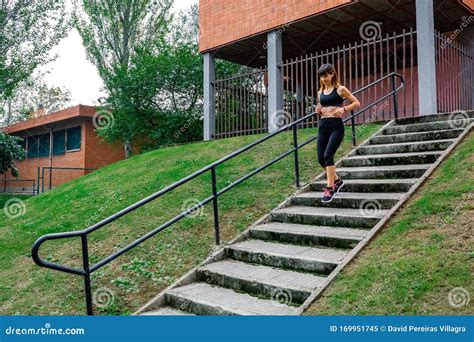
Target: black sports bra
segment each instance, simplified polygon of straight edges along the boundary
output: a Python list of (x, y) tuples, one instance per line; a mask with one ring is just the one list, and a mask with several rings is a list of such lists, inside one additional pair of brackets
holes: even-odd
[(341, 106), (344, 100), (337, 92), (336, 87), (334, 87), (332, 92), (328, 95), (324, 94), (324, 91), (321, 91), (320, 98), (320, 104), (323, 106)]

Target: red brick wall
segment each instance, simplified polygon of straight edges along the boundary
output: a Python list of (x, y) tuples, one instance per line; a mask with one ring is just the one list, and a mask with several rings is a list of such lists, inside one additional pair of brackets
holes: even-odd
[(91, 121), (85, 122), (85, 132), (86, 133), (85, 140), (85, 147), (86, 151), (85, 166), (87, 168), (99, 168), (104, 166), (124, 159), (124, 150), (123, 146), (120, 142), (112, 144), (108, 144), (101, 138), (96, 134), (95, 129)]
[[(56, 125), (52, 131), (80, 126), (82, 127), (82, 138), (81, 149), (78, 151), (66, 151), (65, 154), (31, 158), (27, 158), (21, 161), (17, 161), (15, 164), (20, 173), (18, 179), (33, 179), (37, 180), (37, 171), (38, 167), (56, 166), (65, 167), (77, 167), (84, 168), (84, 162), (85, 150), (83, 145), (85, 134), (84, 127), (84, 123), (72, 122), (73, 123)], [(53, 170), (52, 185), (53, 187), (84, 175), (84, 171)], [(7, 182), (7, 187), (30, 187), (31, 182), (14, 182)], [(50, 181), (49, 170), (45, 170), (45, 181), (44, 183), (45, 189), (49, 188)], [(14, 179), (8, 172), (7, 179)], [(4, 183), (0, 181), (0, 186), (3, 187)], [(20, 132), (20, 136), (24, 137)]]
[[(55, 124), (53, 131), (73, 127), (80, 125), (82, 129), (81, 147), (79, 151), (67, 151), (61, 155), (54, 155), (46, 157), (29, 158), (15, 163), (20, 172), (19, 179), (33, 179), (37, 180), (37, 168), (48, 166), (87, 168), (99, 168), (117, 161), (124, 159), (124, 154), (122, 144), (117, 144), (111, 145), (104, 142), (100, 143), (100, 139), (96, 134), (90, 118), (86, 118), (77, 123), (77, 118), (70, 123)], [(84, 175), (88, 171), (80, 170), (53, 170), (51, 186), (54, 187)], [(7, 182), (7, 188), (23, 188), (28, 192), (31, 188), (31, 182)], [(49, 187), (50, 183), (49, 170), (45, 170), (45, 176), (44, 185), (46, 191)], [(3, 176), (0, 180), (0, 191), (3, 191), (4, 185)], [(14, 179), (8, 172), (7, 179)]]
[(301, 19), (338, 6), (350, 3), (352, 0), (235, 0), (199, 0), (200, 48), (201, 52), (221, 46), (237, 40), (276, 28), (290, 22)]

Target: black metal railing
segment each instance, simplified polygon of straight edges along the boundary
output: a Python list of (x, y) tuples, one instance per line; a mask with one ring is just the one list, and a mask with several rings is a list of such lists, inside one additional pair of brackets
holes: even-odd
[[(36, 183), (35, 185), (36, 181), (33, 179), (7, 179), (5, 173), (5, 178), (2, 180), (0, 182), (3, 182), (3, 192), (1, 193), (23, 193), (28, 194), (29, 192), (24, 190), (20, 191), (14, 191), (16, 190), (8, 191), (7, 192), (8, 186), (7, 188), (7, 183), (23, 183), (27, 182), (32, 184), (31, 187), (31, 194), (35, 196)], [(18, 186), (17, 188), (21, 187), (22, 189), (26, 188), (27, 187)]]
[[(317, 139), (317, 135), (298, 145), (297, 133), (298, 125), (315, 116), (315, 112), (297, 120), (218, 160), (182, 179), (108, 217), (84, 230), (43, 235), (33, 244), (32, 257), (35, 263), (42, 267), (82, 276), (84, 280), (87, 314), (93, 316), (93, 309), (90, 274), (102, 267), (183, 218), (194, 211), (212, 201), (213, 202), (215, 243), (220, 245), (220, 239), (218, 197), (265, 169), (292, 154), (294, 155), (294, 170), (296, 187), (300, 187), (298, 150)], [(93, 265), (89, 264), (88, 235), (102, 227), (133, 211), (207, 172), (211, 172), (211, 183), (212, 195), (188, 209), (126, 246)], [(217, 180), (216, 167), (289, 129), (293, 132), (293, 147), (273, 160), (254, 170), (230, 184), (220, 190), (217, 189)], [(75, 268), (46, 261), (39, 256), (39, 249), (45, 241), (62, 239), (80, 236), (82, 248), (82, 269)], [(404, 86), (403, 76), (396, 73), (392, 73), (362, 88), (355, 93), (359, 92), (390, 77), (393, 79), (392, 84), (393, 88), (390, 93), (355, 113), (352, 112), (350, 117), (346, 118), (343, 122), (351, 120), (353, 127), (353, 135), (355, 139), (354, 118), (372, 106), (392, 95), (396, 110), (396, 92)], [(400, 77), (401, 85), (395, 89), (395, 77)], [(397, 111), (393, 116), (398, 117)]]
[(53, 171), (55, 170), (68, 171), (94, 171), (98, 169), (92, 168), (70, 167), (47, 166), (43, 166), (45, 167), (38, 167), (37, 170), (37, 194), (46, 192), (45, 191), (45, 170), (49, 170), (49, 182), (48, 189), (50, 190), (52, 189), (53, 179)]

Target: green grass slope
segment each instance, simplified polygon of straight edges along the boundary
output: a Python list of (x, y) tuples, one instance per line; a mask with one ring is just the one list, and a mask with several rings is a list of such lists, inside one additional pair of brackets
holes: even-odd
[(471, 133), (440, 166), (414, 196), (407, 202), (399, 213), (365, 249), (339, 274), (320, 299), (313, 303), (305, 313), (310, 315), (468, 315), (473, 313), (474, 278), (473, 273), (474, 250), (474, 133)]
[[(24, 200), (25, 212), (20, 218), (8, 218), (3, 210), (0, 214), (0, 314), (84, 314), (83, 278), (37, 267), (31, 260), (31, 247), (34, 241), (43, 234), (83, 229), (182, 178), (244, 145), (256, 140), (260, 136), (246, 136), (235, 138), (182, 145), (155, 150), (103, 168), (36, 197)], [(207, 257), (212, 250), (214, 241), (212, 205), (207, 205), (194, 216), (186, 218), (94, 273), (92, 278), (97, 314), (127, 314), (142, 305), (177, 278)], [(176, 190), (97, 231), (90, 235), (91, 263), (95, 263), (150, 231), (211, 194), (210, 175), (205, 174)], [(219, 198), (222, 241), (228, 241), (295, 191), (293, 173), (293, 157), (289, 156)], [(218, 190), (292, 147), (291, 134), (287, 133), (274, 138), (253, 150), (226, 163), (217, 169)], [(65, 241), (46, 243), (40, 252), (43, 257), (54, 262), (80, 267), (81, 263), (80, 242), (78, 238)], [(316, 161), (315, 142), (300, 151), (301, 180), (307, 182), (322, 170)], [(360, 125), (357, 130), (359, 142), (373, 134), (381, 125)], [(337, 159), (350, 150), (350, 128), (346, 128), (346, 139), (338, 152)], [(315, 129), (300, 130), (300, 143), (314, 135)], [(103, 293), (109, 295), (104, 303)]]

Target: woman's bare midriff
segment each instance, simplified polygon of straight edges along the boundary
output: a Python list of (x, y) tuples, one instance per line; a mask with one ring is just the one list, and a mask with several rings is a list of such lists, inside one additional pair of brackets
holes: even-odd
[(321, 114), (321, 118), (335, 118), (336, 116), (334, 114), (337, 109), (342, 107), (334, 106), (326, 106), (328, 107), (323, 107), (322, 110)]

